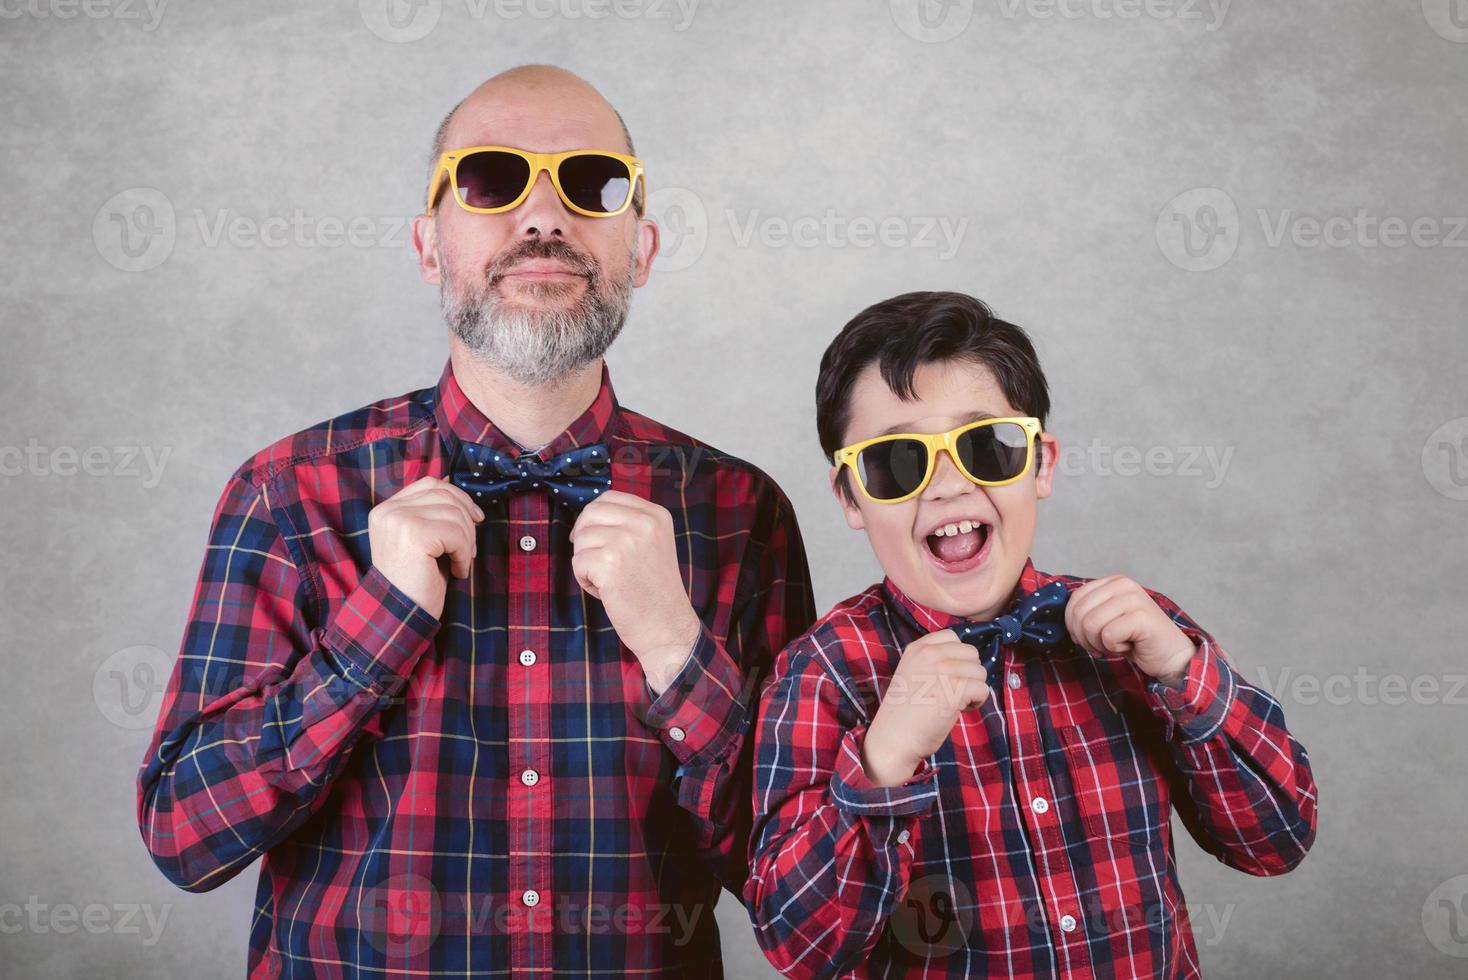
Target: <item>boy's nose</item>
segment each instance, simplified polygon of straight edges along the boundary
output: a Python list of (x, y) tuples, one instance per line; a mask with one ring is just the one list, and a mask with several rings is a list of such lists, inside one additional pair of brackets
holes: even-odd
[(923, 495), (926, 499), (941, 499), (969, 492), (975, 489), (975, 485), (964, 476), (946, 450), (938, 450), (933, 477)]

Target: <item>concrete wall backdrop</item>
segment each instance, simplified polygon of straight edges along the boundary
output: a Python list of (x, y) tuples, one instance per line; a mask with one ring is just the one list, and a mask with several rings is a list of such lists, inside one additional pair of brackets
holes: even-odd
[[(428, 141), (442, 113), (482, 78), (516, 62), (550, 61), (583, 73), (622, 109), (646, 161), (667, 248), (610, 360), (622, 401), (766, 467), (797, 503), (823, 609), (878, 576), (863, 537), (847, 530), (828, 496), (812, 420), (818, 355), (842, 323), (866, 303), (917, 287), (971, 290), (1035, 333), (1054, 386), (1063, 478), (1043, 512), (1037, 564), (1082, 575), (1125, 572), (1170, 594), (1219, 637), (1249, 679), (1274, 693), (1312, 756), (1323, 802), (1319, 841), (1301, 869), (1278, 880), (1253, 880), (1213, 862), (1179, 828), (1181, 874), (1208, 976), (1290, 978), (1456, 977), (1468, 974), (1468, 791), (1465, 786), (1468, 487), (1468, 4), (1460, 0), (1265, 3), (1260, 0), (806, 0), (789, 4), (701, 0), (364, 0), (360, 3), (0, 0), (0, 318), (3, 322), (3, 681), (0, 685), (0, 976), (224, 979), (242, 975), (256, 870), (205, 896), (174, 891), (149, 862), (134, 822), (134, 778), (179, 640), (214, 502), (233, 466), (276, 437), (363, 403), (434, 382), (447, 352), (434, 289), (418, 281), (405, 220), (420, 207)], [(720, 905), (732, 976), (770, 975), (736, 904)]]

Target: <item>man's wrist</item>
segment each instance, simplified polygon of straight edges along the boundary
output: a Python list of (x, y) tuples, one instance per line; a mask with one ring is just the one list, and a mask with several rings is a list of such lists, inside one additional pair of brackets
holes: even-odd
[(682, 670), (690, 657), (702, 631), (702, 623), (689, 607), (688, 620), (672, 633), (673, 638), (642, 651), (634, 651), (642, 668), (647, 685), (655, 695), (661, 695)]

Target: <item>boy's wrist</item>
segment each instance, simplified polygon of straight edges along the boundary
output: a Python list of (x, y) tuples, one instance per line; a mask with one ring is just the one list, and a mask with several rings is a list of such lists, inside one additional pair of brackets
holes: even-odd
[(874, 719), (863, 740), (862, 751), (863, 766), (868, 778), (875, 786), (887, 788), (899, 785), (913, 776), (922, 760), (907, 753), (892, 750), (885, 745), (878, 726), (879, 719)]

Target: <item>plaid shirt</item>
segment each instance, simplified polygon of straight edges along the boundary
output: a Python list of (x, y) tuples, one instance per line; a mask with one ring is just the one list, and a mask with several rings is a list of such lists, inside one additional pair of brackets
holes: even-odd
[[(1299, 864), (1314, 838), (1316, 793), (1306, 751), (1287, 732), (1278, 702), (1243, 681), (1215, 641), (1163, 595), (1149, 593), (1197, 647), (1181, 690), (1154, 681), (1122, 658), (1094, 659), (1069, 641), (1043, 656), (1005, 647), (991, 680), (992, 695), (978, 710), (963, 711), (948, 741), (899, 787), (881, 788), (866, 778), (861, 742), (905, 647), (921, 636), (963, 621), (914, 603), (888, 579), (841, 604), (781, 654), (762, 694), (756, 748), (754, 857), (745, 896), (767, 957), (789, 976), (1197, 977), (1200, 969), (1172, 853), (1170, 813), (1174, 808), (1197, 843), (1224, 863), (1255, 875), (1281, 874)], [(1040, 574), (1027, 562), (1014, 599), (1060, 578), (1073, 588), (1085, 580)]]
[(423, 476), (446, 477), (464, 441), (520, 452), (463, 394), (449, 365), (438, 384), (311, 427), (260, 452), (234, 472), (218, 504), (182, 645), (138, 785), (138, 818), (145, 843), (163, 874), (189, 892), (214, 889), (262, 857), (248, 961), (249, 977), (622, 975), (627, 972), (716, 976), (722, 971), (713, 908), (723, 882), (737, 893), (746, 875), (752, 699), (775, 654), (815, 619), (805, 554), (790, 502), (760, 470), (617, 405), (605, 368), (595, 403), (541, 453), (604, 441), (611, 451), (613, 487), (659, 503), (672, 513), (680, 568), (704, 628), (686, 665), (662, 695), (654, 697), (633, 654), (620, 644), (600, 603), (583, 592), (572, 575), (569, 533), (579, 511), (552, 503), (544, 488), (485, 505), (473, 576), (451, 581), (443, 614), (436, 620), (372, 567), (366, 519), (372, 507)]

